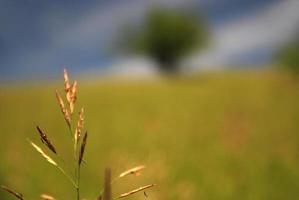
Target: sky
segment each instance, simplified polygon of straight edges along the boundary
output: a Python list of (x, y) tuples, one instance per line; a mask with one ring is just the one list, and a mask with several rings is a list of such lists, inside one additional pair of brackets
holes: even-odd
[(232, 65), (250, 66), (269, 62), (276, 50), (296, 36), (299, 26), (299, 0), (293, 0), (108, 0), (64, 0), (0, 0), (0, 81), (41, 77), (50, 78), (60, 74), (64, 66), (75, 73), (81, 73), (109, 71), (119, 73), (126, 72), (149, 73), (148, 66), (151, 66), (147, 60), (136, 58), (126, 58), (114, 53), (112, 47), (116, 39), (122, 32), (125, 24), (132, 23), (137, 23), (144, 18), (147, 10), (154, 6), (181, 9), (192, 8), (194, 12), (200, 12), (204, 14), (209, 22), (211, 42), (208, 48), (203, 51), (194, 53), (183, 61), (184, 65), (189, 69), (195, 70), (219, 68)]

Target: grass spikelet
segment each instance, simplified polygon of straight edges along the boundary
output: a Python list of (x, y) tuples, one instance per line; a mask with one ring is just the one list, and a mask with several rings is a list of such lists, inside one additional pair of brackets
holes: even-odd
[(75, 82), (71, 85), (68, 75), (68, 73), (66, 69), (64, 69), (64, 82), (66, 97), (67, 101), (69, 105), (70, 110), (70, 114), (72, 114), (74, 110), (74, 106), (77, 98), (77, 81), (73, 81)]
[(68, 73), (66, 68), (64, 68), (64, 80), (65, 92), (68, 93), (70, 91), (71, 87), (70, 81), (69, 80)]
[(133, 190), (126, 193), (124, 193), (117, 197), (117, 199), (123, 198), (128, 196), (132, 195), (141, 191), (143, 191), (156, 185), (154, 184), (149, 184), (151, 185), (147, 185)]
[(75, 142), (78, 143), (80, 139), (83, 127), (84, 127), (84, 108), (81, 108), (81, 109), (79, 113), (79, 117), (77, 125), (75, 132)]
[(85, 132), (85, 133), (82, 144), (81, 145), (79, 156), (79, 158), (78, 163), (80, 167), (83, 158), (86, 144), (87, 140), (87, 132)]
[(16, 197), (16, 198), (20, 200), (24, 200), (23, 195), (22, 194), (15, 191), (3, 185), (1, 187), (2, 189)]
[(40, 138), (43, 144), (44, 143), (49, 149), (50, 150), (54, 153), (57, 154), (56, 150), (54, 146), (50, 141), (44, 131), (43, 132), (39, 126), (36, 126), (38, 132), (40, 136)]
[(77, 99), (77, 81), (74, 81), (74, 82), (71, 88), (70, 92), (71, 94), (69, 95), (71, 95), (69, 103), (70, 109), (71, 114), (72, 114), (74, 110), (74, 106)]
[(68, 111), (65, 106), (63, 101), (57, 90), (56, 91), (56, 97), (60, 106), (61, 110), (61, 111), (63, 114), (66, 122), (70, 129), (71, 125), (71, 120), (70, 115)]
[(65, 88), (66, 98), (69, 104), (70, 104), (72, 96), (72, 92), (71, 89), (72, 91), (71, 87), (72, 89), (70, 82), (67, 71), (68, 70), (64, 69), (64, 84)]
[(124, 177), (128, 175), (140, 175), (140, 171), (144, 169), (146, 167), (143, 165), (141, 165), (130, 169), (126, 171), (125, 171), (119, 175), (119, 178)]
[(55, 200), (55, 198), (47, 194), (41, 194), (40, 197), (41, 199), (46, 200)]
[(29, 141), (30, 143), (36, 150), (37, 151), (51, 164), (55, 166), (57, 166), (57, 163), (43, 151), (40, 147), (33, 143), (34, 142)]

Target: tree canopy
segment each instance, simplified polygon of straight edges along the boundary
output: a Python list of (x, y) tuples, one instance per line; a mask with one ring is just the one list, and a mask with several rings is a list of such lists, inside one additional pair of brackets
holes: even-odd
[(159, 68), (163, 71), (176, 71), (178, 67), (178, 61), (184, 56), (196, 48), (202, 48), (204, 45), (206, 37), (206, 30), (203, 22), (198, 19), (199, 18), (186, 13), (170, 10), (153, 9), (149, 12), (144, 25), (139, 32), (134, 35), (133, 43), (134, 49), (149, 56), (159, 64)]
[(296, 40), (291, 43), (288, 44), (283, 47), (278, 54), (278, 60), (281, 65), (282, 66), (294, 72), (299, 74), (299, 36)]

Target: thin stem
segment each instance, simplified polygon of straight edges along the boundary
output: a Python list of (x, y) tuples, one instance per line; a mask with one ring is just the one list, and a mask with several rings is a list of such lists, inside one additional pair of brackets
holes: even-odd
[(77, 173), (78, 171), (77, 178), (77, 187), (78, 185), (77, 190), (77, 200), (80, 200), (80, 165), (78, 165), (78, 168)]
[(68, 129), (70, 133), (70, 135), (72, 138), (73, 140), (73, 130), (72, 125), (71, 123), (69, 127), (68, 125)]
[(57, 154), (57, 158), (59, 158), (61, 163), (62, 163), (62, 166), (66, 169), (63, 171), (68, 171), (71, 175), (71, 177), (74, 177), (74, 173), (70, 168), (70, 166), (66, 165), (66, 161), (64, 160), (60, 154)]
[(72, 140), (74, 143), (74, 167), (76, 178), (76, 183), (77, 187), (76, 188), (76, 192), (77, 200), (80, 200), (80, 170), (79, 157), (77, 153), (77, 142), (75, 138), (76, 137), (73, 137), (72, 125), (71, 127), (70, 125), (69, 129), (72, 139)]
[(57, 167), (63, 174), (63, 176), (64, 174), (67, 178), (72, 184), (75, 188), (78, 188), (78, 186), (74, 181), (61, 167), (57, 166)]

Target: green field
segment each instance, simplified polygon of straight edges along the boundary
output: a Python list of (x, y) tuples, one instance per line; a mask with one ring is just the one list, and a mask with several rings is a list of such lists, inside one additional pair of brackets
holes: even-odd
[[(131, 80), (109, 80), (89, 81), (82, 79), (79, 83), (78, 107), (84, 105), (86, 113), (86, 126), (89, 133), (86, 155), (87, 164), (82, 168), (82, 197), (94, 200), (102, 186), (103, 171), (106, 166), (111, 166), (114, 175), (136, 165), (143, 164), (147, 166), (141, 176), (124, 178), (115, 183), (112, 190), (115, 195), (142, 185), (156, 182), (157, 186), (147, 191), (148, 200), (249, 200), (257, 199), (268, 200), (296, 199), (299, 195), (299, 82), (292, 77), (276, 72), (255, 71), (251, 72), (222, 72), (185, 78), (173, 78), (143, 81)], [(27, 137), (41, 145), (34, 126), (39, 125), (45, 129), (60, 153), (67, 159), (67, 155), (71, 155), (72, 146), (69, 134), (55, 98), (54, 89), (58, 88), (62, 92), (63, 80), (51, 83), (45, 82), (23, 86), (0, 86), (0, 182), (21, 192), (30, 200), (38, 199), (39, 194), (48, 193), (60, 200), (75, 199), (75, 194), (72, 187), (62, 175), (36, 153), (28, 143)], [(0, 200), (14, 199), (0, 190)], [(127, 198), (144, 200), (145, 196), (141, 193)]]

